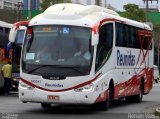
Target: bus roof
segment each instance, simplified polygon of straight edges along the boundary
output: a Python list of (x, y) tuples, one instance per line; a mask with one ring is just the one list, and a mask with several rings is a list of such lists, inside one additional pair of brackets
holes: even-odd
[(119, 14), (112, 10), (101, 7), (94, 5), (89, 5), (87, 6), (78, 4), (64, 3), (62, 4), (57, 4), (52, 6), (45, 10), (44, 14), (46, 14), (46, 15), (51, 13), (55, 13), (62, 14), (60, 13), (66, 14), (70, 14), (81, 15), (85, 15), (98, 12), (103, 12), (118, 16), (119, 16)]
[(10, 27), (12, 27), (12, 24), (6, 22), (0, 21), (0, 27), (12, 28)]
[[(85, 23), (88, 24), (89, 27), (92, 27), (97, 23), (104, 19), (109, 18), (116, 19), (130, 25), (149, 30), (151, 30), (151, 28), (147, 25), (143, 23), (132, 20), (125, 18), (119, 16), (119, 14), (112, 10), (106, 9), (106, 8), (94, 5), (88, 5), (88, 6), (76, 4), (68, 3), (64, 3), (60, 4), (57, 4), (53, 5), (48, 8), (41, 14), (37, 16), (31, 20), (30, 25), (36, 25), (53, 24), (65, 24), (70, 23), (70, 25), (81, 25)], [(79, 20), (83, 20), (83, 22), (81, 21)]]

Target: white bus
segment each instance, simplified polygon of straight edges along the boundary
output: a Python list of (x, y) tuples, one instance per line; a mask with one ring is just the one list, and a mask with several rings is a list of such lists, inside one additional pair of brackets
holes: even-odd
[[(8, 38), (10, 29), (12, 25), (12, 24), (1, 21), (0, 22), (0, 70), (4, 64), (8, 62), (7, 61), (10, 59), (5, 57), (6, 53), (5, 55), (5, 49), (8, 42)], [(0, 93), (4, 92), (3, 91), (4, 81), (1, 74), (0, 75)]]
[[(8, 57), (10, 53), (11, 54), (10, 59), (11, 57), (12, 65), (12, 77), (14, 81), (15, 82), (11, 82), (13, 83), (12, 88), (16, 90), (18, 89), (18, 85), (20, 76), (20, 60), (21, 54), (22, 44), (23, 42), (26, 29), (26, 27), (24, 26), (20, 26), (18, 29), (16, 26), (17, 23), (14, 23), (10, 31), (9, 36), (9, 43), (7, 45), (6, 52)], [(15, 35), (14, 38), (13, 40), (13, 35)]]
[(121, 17), (116, 12), (97, 6), (86, 6), (74, 4), (58, 4), (50, 7), (43, 13), (33, 18), (27, 23), (19, 23), (17, 27), (21, 25), (28, 25), (25, 39), (23, 45), (21, 63), (19, 93), (19, 97), (22, 102), (28, 102), (41, 103), (42, 107), (46, 108), (51, 106), (51, 104), (85, 104), (89, 105), (96, 104), (101, 109), (106, 110), (114, 99), (119, 99), (124, 98), (128, 101), (141, 102), (144, 94), (148, 94), (152, 88), (153, 78), (153, 54), (152, 31), (148, 25)]

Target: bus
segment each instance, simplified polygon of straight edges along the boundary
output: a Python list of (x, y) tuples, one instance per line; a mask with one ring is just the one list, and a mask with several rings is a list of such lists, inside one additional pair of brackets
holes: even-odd
[[(5, 52), (6, 46), (8, 42), (8, 38), (9, 34), (12, 24), (1, 21), (0, 22), (0, 69), (1, 69), (3, 65), (7, 63), (8, 60), (10, 60), (9, 56), (7, 59), (5, 56)], [(4, 81), (1, 74), (0, 75), (0, 91), (2, 94), (2, 90), (4, 85)]]
[(42, 108), (47, 108), (51, 107), (51, 104), (73, 104), (92, 105), (96, 105), (98, 109), (107, 110), (115, 99), (126, 99), (124, 100), (138, 103), (142, 102), (143, 95), (147, 94), (151, 91), (153, 82), (153, 34), (151, 28), (146, 24), (121, 17), (115, 12), (111, 10), (97, 6), (87, 6), (65, 3), (67, 4), (57, 4), (50, 7), (41, 14), (35, 17), (28, 22), (18, 22), (17, 27), (25, 25), (27, 28), (22, 50), (20, 70), (19, 95), (19, 99), (23, 102), (41, 103)]
[[(22, 45), (23, 41), (26, 28), (25, 26), (21, 26), (18, 28), (16, 28), (16, 22), (12, 27), (9, 34), (9, 43), (7, 45), (6, 53), (7, 53), (6, 57), (9, 57), (8, 53), (9, 55), (9, 53), (13, 55), (10, 56), (12, 64), (12, 77), (13, 81), (12, 83), (12, 87), (14, 90), (18, 90), (18, 87), (20, 75), (20, 61), (21, 53)], [(12, 34), (16, 34), (15, 35), (14, 39), (10, 37), (12, 37)]]

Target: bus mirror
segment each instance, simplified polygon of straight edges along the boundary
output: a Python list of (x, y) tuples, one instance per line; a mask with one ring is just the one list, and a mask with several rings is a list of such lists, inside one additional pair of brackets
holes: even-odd
[(27, 27), (29, 23), (29, 21), (20, 21), (15, 23), (14, 23), (10, 31), (9, 38), (10, 43), (11, 42), (15, 42), (17, 31), (17, 30), (22, 28), (19, 28), (23, 26)]
[(9, 41), (11, 42), (15, 42), (17, 31), (17, 29), (13, 28), (11, 28), (9, 35)]
[(92, 44), (91, 45), (93, 46), (98, 44), (98, 40), (99, 36), (100, 35), (92, 33), (92, 43), (91, 41)]

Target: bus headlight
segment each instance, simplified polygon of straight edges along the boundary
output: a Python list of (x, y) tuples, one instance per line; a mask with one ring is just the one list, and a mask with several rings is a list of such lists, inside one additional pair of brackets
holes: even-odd
[(13, 81), (17, 81), (17, 79), (15, 78), (13, 78)]
[(19, 86), (25, 89), (29, 90), (33, 90), (35, 88), (31, 86), (30, 86), (25, 83), (21, 81), (19, 81)]
[(92, 83), (87, 85), (86, 86), (75, 89), (73, 89), (77, 92), (85, 92), (92, 91), (94, 86)]

